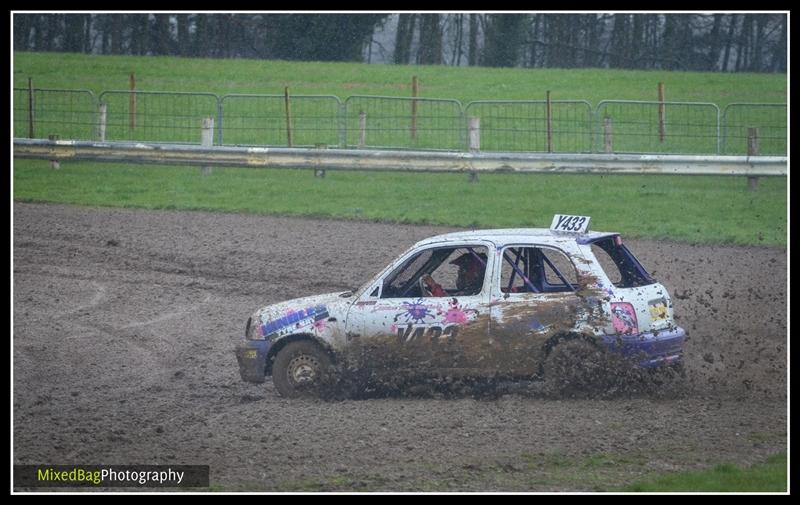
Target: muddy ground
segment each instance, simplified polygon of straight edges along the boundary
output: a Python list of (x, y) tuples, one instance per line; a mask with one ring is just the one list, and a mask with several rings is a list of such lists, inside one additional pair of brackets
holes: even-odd
[(553, 399), (522, 392), (482, 397), (448, 392), (406, 397), (391, 396), (334, 402), (280, 399), (271, 386), (242, 383), (232, 349), (242, 337), (246, 320), (255, 308), (284, 299), (357, 287), (415, 241), (451, 228), (191, 212), (100, 209), (15, 203), (13, 219), (13, 458), (19, 464), (210, 464), (211, 490), (316, 491), (338, 490), (399, 491), (605, 491), (656, 473), (705, 467), (724, 462), (748, 465), (787, 447), (787, 258), (785, 249), (701, 246), (634, 240), (626, 241), (639, 258), (673, 293), (676, 317), (687, 332), (687, 381), (666, 391), (627, 392), (600, 399)]

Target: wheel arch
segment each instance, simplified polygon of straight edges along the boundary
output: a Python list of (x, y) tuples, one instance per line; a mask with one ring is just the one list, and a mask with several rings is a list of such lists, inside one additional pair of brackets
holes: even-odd
[(560, 344), (568, 341), (577, 340), (582, 340), (590, 344), (595, 347), (600, 347), (596, 337), (593, 336), (572, 331), (567, 332), (560, 332), (548, 338), (543, 345), (542, 350), (541, 358), (538, 365), (538, 371), (540, 378), (544, 373), (544, 366), (547, 359), (550, 355), (553, 349)]
[(307, 341), (319, 346), (322, 350), (326, 352), (334, 363), (336, 362), (336, 356), (332, 348), (328, 343), (309, 333), (298, 333), (285, 336), (272, 343), (267, 354), (266, 360), (265, 373), (266, 376), (271, 376), (274, 361), (279, 352), (289, 344), (295, 342)]

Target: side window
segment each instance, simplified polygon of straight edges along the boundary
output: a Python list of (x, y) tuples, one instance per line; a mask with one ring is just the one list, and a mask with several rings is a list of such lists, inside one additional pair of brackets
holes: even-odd
[(544, 286), (546, 291), (551, 292), (574, 291), (578, 286), (577, 272), (574, 266), (568, 257), (563, 253), (559, 251), (551, 249), (540, 249), (543, 260)]
[(501, 275), (500, 290), (505, 293), (555, 292), (574, 291), (577, 287), (577, 272), (573, 264), (565, 254), (557, 250), (541, 247), (507, 247), (503, 252)]
[(628, 288), (648, 285), (656, 282), (639, 262), (627, 247), (623, 244), (620, 236), (610, 236), (592, 243), (592, 251), (611, 282), (616, 288)]
[(526, 247), (507, 247), (503, 252), (500, 287), (502, 292), (507, 293), (541, 292), (541, 288), (536, 286), (533, 282), (533, 273), (530, 268), (534, 249)]
[(390, 298), (464, 296), (476, 295), (480, 293), (484, 282), (487, 260), (487, 248), (483, 246), (466, 246), (427, 249), (411, 257), (389, 274), (385, 279), (381, 298)]

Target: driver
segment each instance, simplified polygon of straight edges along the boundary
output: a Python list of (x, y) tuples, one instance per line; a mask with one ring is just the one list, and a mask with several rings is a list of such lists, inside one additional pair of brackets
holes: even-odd
[[(476, 295), (480, 290), (484, 275), (487, 258), (486, 253), (480, 253), (467, 252), (449, 263), (459, 266), (456, 282), (456, 287), (457, 291), (452, 295)], [(451, 295), (445, 291), (443, 287), (434, 280), (431, 275), (427, 274), (422, 277), (422, 281), (430, 292), (430, 296), (437, 297), (442, 297)]]

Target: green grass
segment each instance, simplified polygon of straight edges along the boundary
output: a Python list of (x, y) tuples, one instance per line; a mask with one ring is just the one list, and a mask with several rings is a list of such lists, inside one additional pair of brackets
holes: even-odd
[(648, 71), (590, 69), (550, 69), (496, 68), (402, 65), (371, 65), (355, 63), (297, 62), (235, 59), (202, 59), (167, 57), (111, 56), (58, 53), (15, 52), (14, 57), (14, 87), (27, 87), (27, 78), (32, 77), (35, 86), (43, 88), (84, 88), (98, 93), (103, 90), (128, 90), (130, 72), (135, 72), (138, 90), (208, 92), (220, 94), (237, 93), (283, 93), (284, 86), (289, 86), (294, 94), (332, 94), (344, 98), (351, 95), (411, 96), (411, 76), (419, 76), (420, 96), (457, 99), (464, 103), (475, 100), (544, 100), (546, 91), (551, 90), (553, 100), (582, 99), (594, 104), (605, 99), (636, 100), (657, 100), (657, 83), (664, 82), (668, 101), (714, 102), (721, 107), (732, 102), (785, 102), (788, 82), (786, 74), (767, 74)]
[(710, 470), (695, 472), (686, 472), (663, 476), (656, 479), (631, 485), (625, 488), (624, 491), (643, 492), (787, 492), (787, 458), (786, 453), (770, 457), (764, 464), (758, 464), (748, 467), (741, 467), (729, 464), (719, 465)]
[[(744, 177), (708, 177), (486, 174), (475, 184), (468, 184), (466, 175), (328, 172), (326, 179), (314, 179), (308, 171), (235, 169), (215, 169), (211, 177), (200, 177), (199, 169), (187, 168), (62, 162), (62, 171), (52, 171), (46, 161), (14, 160), (14, 198), (25, 201), (70, 203), (80, 205), (244, 212), (476, 227), (548, 226), (553, 213), (580, 213), (593, 216), (592, 229), (621, 231), (626, 236), (693, 242), (785, 246), (787, 241), (787, 179), (762, 178), (757, 192), (747, 192)], [(211, 92), (220, 95), (235, 93), (280, 93), (289, 85), (293, 94), (366, 95), (410, 96), (411, 75), (419, 76), (422, 97), (454, 98), (465, 104), (474, 100), (541, 100), (550, 89), (554, 100), (583, 99), (594, 105), (605, 99), (654, 100), (658, 82), (665, 82), (667, 100), (713, 102), (721, 107), (732, 102), (786, 102), (787, 78), (784, 74), (739, 74), (583, 69), (507, 69), (266, 61), (233, 59), (226, 60), (15, 52), (14, 57), (14, 87), (26, 87), (29, 76), (39, 88), (84, 88), (94, 91), (127, 89), (130, 72), (135, 72), (138, 90)], [(214, 104), (185, 102), (176, 97), (140, 99), (139, 110), (189, 110), (182, 123), (167, 127), (142, 121), (133, 132), (128, 129), (128, 114), (120, 113), (130, 98), (125, 94), (108, 101), (118, 112), (114, 118), (109, 111), (109, 137), (197, 142), (199, 118), (214, 114)], [(279, 104), (240, 99), (227, 104), (225, 143), (281, 144), (285, 135)], [(93, 139), (93, 112), (69, 101), (75, 97), (49, 96), (53, 107), (79, 111), (53, 116), (37, 132), (38, 137), (60, 132), (65, 123), (79, 122), (75, 136)], [(420, 102), (417, 147), (431, 147), (437, 143), (457, 148), (463, 136), (449, 123), (426, 123), (426, 103)], [(295, 142), (336, 144), (338, 134), (334, 123), (310, 124), (297, 117)], [(495, 138), (486, 130), (485, 148), (513, 150), (530, 140), (517, 132)], [(368, 143), (395, 145), (409, 141), (408, 131), (398, 128), (397, 133), (368, 130)], [(587, 150), (591, 142), (588, 132), (581, 131), (565, 145), (556, 137), (556, 150)], [(318, 116), (325, 106), (298, 100), (293, 107), (298, 115)], [(690, 134), (698, 139), (681, 147), (690, 151), (708, 149), (702, 133)], [(362, 99), (373, 128), (381, 111)], [(26, 118), (20, 118), (15, 135), (27, 135)], [(443, 132), (432, 145), (424, 132)], [(524, 123), (513, 126), (523, 131), (542, 128)], [(351, 131), (358, 118), (349, 114), (347, 121)], [(273, 110), (271, 124), (263, 116), (266, 109)], [(350, 130), (347, 142), (357, 142)], [(484, 126), (493, 120), (487, 111)], [(668, 117), (680, 119), (671, 109)]]
[(315, 178), (308, 170), (217, 168), (204, 178), (199, 168), (124, 164), (61, 163), (61, 170), (52, 170), (48, 161), (14, 160), (14, 198), (21, 201), (69, 203), (78, 205), (214, 211), (357, 219), (418, 224), (439, 224), (463, 227), (548, 227), (554, 213), (574, 213), (592, 216), (591, 230), (619, 231), (625, 236), (702, 243), (783, 246), (787, 245), (786, 180), (782, 178), (762, 178), (757, 192), (749, 192), (744, 177), (621, 175), (482, 174), (477, 183), (470, 183), (466, 174), (391, 173), (328, 171), (325, 178)]

